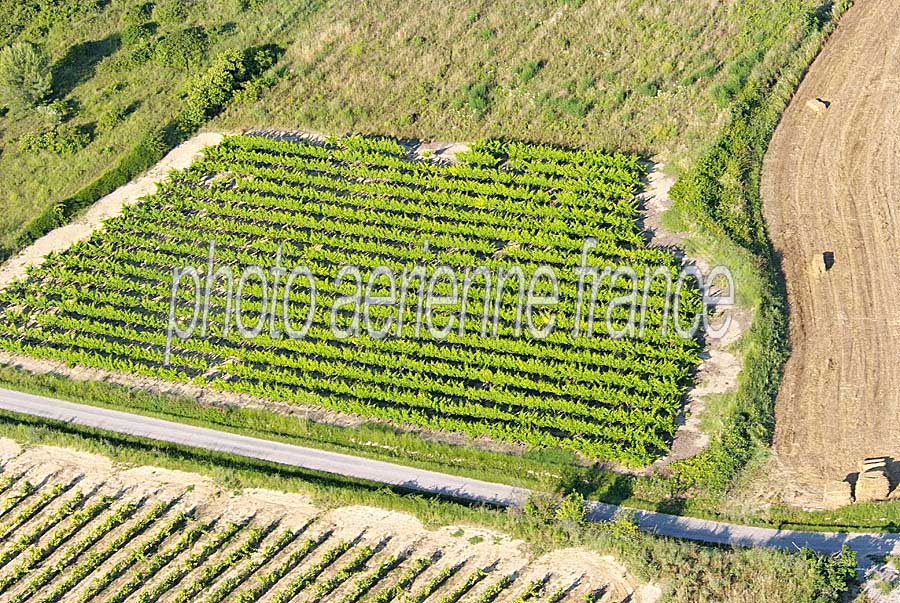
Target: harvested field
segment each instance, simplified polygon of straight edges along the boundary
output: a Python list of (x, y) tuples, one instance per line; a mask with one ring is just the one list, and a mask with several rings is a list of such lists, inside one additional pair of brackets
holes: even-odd
[(10, 440), (0, 440), (0, 518), (0, 599), (7, 601), (311, 601), (442, 601), (553, 601), (644, 602), (656, 600), (658, 588), (638, 584), (614, 559), (579, 550), (560, 550), (535, 559), (521, 541), (479, 528), (452, 526), (430, 532), (409, 515), (364, 506), (345, 507), (327, 511), (315, 508), (304, 496), (263, 490), (226, 491), (207, 478), (194, 474), (151, 467), (119, 468), (103, 457), (52, 447), (35, 447), (23, 452)]
[(787, 485), (795, 498), (822, 496), (824, 480), (839, 480), (856, 471), (863, 457), (886, 455), (900, 457), (900, 433), (895, 424), (900, 404), (900, 226), (896, 200), (900, 194), (900, 151), (898, 147), (900, 76), (900, 4), (890, 0), (862, 0), (849, 11), (804, 80), (778, 128), (767, 155), (761, 187), (771, 239), (782, 261), (790, 306), (791, 355), (777, 403), (776, 451), (784, 468), (804, 483)]

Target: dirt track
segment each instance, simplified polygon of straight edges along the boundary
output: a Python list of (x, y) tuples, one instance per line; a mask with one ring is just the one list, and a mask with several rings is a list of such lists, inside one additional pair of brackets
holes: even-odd
[[(790, 333), (792, 352), (777, 403), (776, 451), (785, 468), (797, 478), (793, 488), (820, 494), (824, 479), (843, 479), (858, 469), (858, 463), (868, 455), (900, 456), (900, 261), (900, 7), (896, 0), (859, 0), (844, 18), (803, 82), (775, 134), (766, 159), (762, 187), (767, 222), (774, 247), (782, 255), (790, 305)], [(835, 263), (829, 271), (824, 271), (824, 251), (833, 251)], [(828, 108), (813, 108), (807, 103), (817, 98), (830, 102)]]
[(54, 230), (39, 239), (0, 266), (0, 290), (26, 275), (28, 269), (34, 266), (40, 266), (50, 253), (61, 253), (78, 242), (89, 239), (93, 233), (101, 227), (103, 222), (121, 214), (125, 206), (134, 204), (141, 198), (156, 191), (156, 185), (169, 175), (170, 170), (184, 170), (194, 161), (205, 147), (218, 144), (222, 139), (222, 133), (203, 132), (180, 144), (144, 174), (95, 202), (82, 216), (72, 222)]

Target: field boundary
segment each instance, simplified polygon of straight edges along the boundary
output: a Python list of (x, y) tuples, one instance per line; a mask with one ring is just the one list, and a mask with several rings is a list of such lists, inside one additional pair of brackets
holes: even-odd
[[(900, 314), (894, 301), (900, 293), (897, 257), (900, 252), (900, 224), (894, 203), (897, 191), (896, 119), (893, 102), (900, 88), (896, 75), (900, 65), (900, 37), (892, 25), (900, 15), (897, 3), (872, 0), (855, 4), (811, 67), (778, 126), (763, 165), (761, 188), (764, 212), (775, 250), (782, 259), (787, 295), (791, 353), (776, 402), (774, 448), (787, 503), (801, 505), (820, 498), (827, 487), (855, 480), (862, 459), (876, 456), (899, 457), (900, 439), (891, 419), (900, 408)], [(810, 106), (824, 98), (827, 109), (817, 113)]]
[[(537, 444), (640, 468), (664, 452), (677, 427), (676, 417), (699, 355), (698, 320), (688, 318), (689, 333), (671, 334), (671, 285), (677, 270), (677, 254), (649, 247), (642, 238), (633, 201), (642, 171), (637, 155), (563, 150), (526, 143), (491, 141), (477, 142), (459, 167), (410, 161), (408, 146), (393, 140), (351, 135), (322, 145), (292, 143), (255, 136), (235, 136), (204, 152), (205, 160), (185, 174), (173, 175), (156, 197), (111, 223), (73, 256), (55, 259), (3, 302), (14, 310), (10, 326), (4, 325), (4, 346), (7, 351), (116, 370), (126, 367), (115, 358), (141, 359), (126, 371), (288, 402), (308, 403), (335, 411), (517, 444)], [(173, 352), (173, 326), (164, 337), (158, 326), (173, 310), (164, 299), (184, 293), (177, 276), (169, 287), (170, 268), (196, 256), (198, 232), (211, 237), (233, 228), (239, 232), (215, 247), (217, 265), (280, 261), (282, 241), (259, 241), (283, 227), (286, 262), (311, 262), (317, 283), (341, 320), (350, 315), (338, 303), (339, 278), (331, 283), (335, 269), (361, 260), (367, 275), (375, 256), (392, 268), (433, 259), (428, 245), (406, 248), (437, 220), (464, 208), (467, 213), (459, 228), (436, 228), (433, 238), (449, 266), (538, 261), (568, 272), (561, 287), (560, 314), (554, 345), (576, 338), (592, 336), (593, 308), (587, 321), (581, 312), (583, 287), (569, 268), (589, 261), (590, 250), (604, 261), (658, 263), (671, 284), (656, 284), (641, 297), (641, 335), (646, 321), (651, 331), (647, 341), (602, 341), (559, 352), (555, 360), (589, 362), (592, 368), (583, 379), (602, 384), (600, 389), (572, 382), (532, 344), (454, 342), (460, 356), (445, 360), (430, 347), (428, 365), (398, 344), (387, 350), (374, 346), (362, 367), (337, 357), (351, 350), (334, 344), (323, 359), (314, 343), (269, 342), (264, 352), (231, 342), (206, 343), (206, 310), (199, 339), (180, 332)], [(55, 292), (70, 275), (67, 268), (55, 283), (36, 284), (71, 262), (81, 265), (83, 253), (92, 256), (89, 270), (73, 270), (85, 278), (100, 271), (114, 291), (84, 283), (59, 300), (53, 295), (19, 307), (19, 292), (38, 285)], [(114, 298), (115, 317), (129, 316), (128, 325), (114, 337), (138, 343), (109, 356), (87, 353), (109, 346), (109, 334), (97, 334), (94, 322)], [(574, 234), (557, 234), (566, 225), (556, 220), (533, 232), (519, 221), (551, 211), (542, 205), (555, 194), (579, 219)], [(471, 189), (479, 195), (452, 196), (452, 209), (431, 210), (419, 200), (414, 218), (394, 216), (408, 205), (393, 198)], [(494, 330), (519, 338), (522, 314), (497, 301), (492, 306)], [(608, 306), (606, 324), (635, 331), (636, 314), (614, 306), (611, 292), (603, 290), (599, 303)], [(509, 225), (484, 210), (486, 195), (497, 195), (518, 220)], [(598, 213), (577, 190), (588, 182), (613, 198)], [(517, 375), (508, 355), (524, 348), (540, 359), (526, 375)], [(461, 369), (471, 349), (490, 354), (491, 368), (468, 373)], [(699, 291), (693, 287), (675, 303), (691, 316), (704, 312)], [(64, 330), (78, 333), (80, 349), (54, 344), (60, 322), (71, 322)], [(330, 342), (345, 338), (344, 330), (315, 322), (313, 336)], [(358, 237), (366, 230), (362, 209), (374, 211), (379, 225), (371, 229), (390, 242)], [(380, 371), (399, 362), (414, 375), (389, 382)], [(389, 199), (366, 194), (383, 188), (382, 178), (403, 183)], [(398, 336), (419, 335), (420, 317), (414, 329), (395, 318)], [(342, 400), (347, 376), (366, 382)], [(587, 167), (564, 167), (585, 162), (607, 175), (595, 184)], [(165, 205), (185, 194), (195, 212)], [(515, 409), (553, 407), (553, 414), (516, 414)], [(143, 265), (140, 279), (120, 278), (136, 263)], [(290, 387), (298, 379), (313, 379), (312, 392)], [(358, 172), (367, 176), (367, 183), (344, 183), (348, 176)], [(42, 317), (33, 326), (14, 322), (23, 315)], [(347, 193), (357, 194), (352, 211), (341, 206)], [(147, 311), (140, 319), (128, 313), (135, 302)], [(58, 300), (61, 312), (33, 310)], [(648, 342), (664, 341), (671, 349), (662, 353)], [(249, 296), (253, 303), (264, 303), (254, 286)], [(86, 299), (91, 296), (90, 309), (71, 310)], [(612, 349), (625, 348), (626, 358), (610, 356)], [(463, 340), (478, 331), (470, 320)], [(390, 233), (396, 219), (403, 224), (399, 235)], [(309, 175), (322, 169), (323, 156), (329, 176)], [(337, 190), (318, 191), (322, 179)], [(601, 367), (622, 369), (626, 376), (614, 375)], [(385, 404), (386, 387), (398, 396)], [(311, 249), (311, 260), (301, 255), (303, 245)], [(541, 173), (552, 163), (553, 178)], [(454, 378), (448, 391), (441, 379)], [(508, 160), (510, 170), (495, 167)], [(428, 184), (426, 194), (414, 187)], [(300, 347), (309, 354), (292, 355)]]
[(63, 252), (79, 242), (89, 239), (93, 233), (102, 227), (104, 222), (121, 214), (125, 207), (136, 203), (143, 197), (155, 192), (157, 183), (161, 182), (174, 170), (184, 170), (192, 164), (204, 148), (218, 144), (225, 135), (215, 132), (204, 132), (194, 136), (173, 149), (143, 175), (127, 183), (101, 198), (89, 207), (81, 218), (52, 230), (20, 251), (0, 265), (0, 292), (14, 281), (26, 275), (29, 268), (41, 266), (48, 255)]
[(749, 80), (732, 109), (732, 116), (715, 141), (690, 170), (681, 176), (672, 191), (676, 211), (695, 231), (702, 232), (738, 255), (749, 255), (759, 259), (746, 261), (746, 267), (761, 283), (757, 308), (745, 339), (744, 365), (738, 389), (733, 396), (731, 413), (723, 419), (722, 429), (703, 453), (672, 466), (682, 490), (701, 489), (721, 499), (747, 466), (769, 453), (774, 431), (775, 403), (789, 351), (787, 342), (786, 297), (780, 259), (773, 250), (763, 216), (760, 183), (763, 162), (772, 136), (785, 110), (811, 65), (854, 0), (840, 0), (832, 5), (829, 12), (809, 21), (804, 32), (787, 51), (787, 56), (777, 69), (763, 71)]
[[(733, 321), (725, 338), (706, 341), (704, 351), (710, 355), (704, 358), (697, 369), (697, 379), (688, 390), (670, 450), (662, 457), (637, 470), (611, 461), (605, 466), (614, 473), (638, 476), (656, 475), (670, 464), (700, 454), (708, 444), (711, 436), (700, 427), (700, 417), (709, 398), (735, 391), (742, 361), (729, 350), (745, 335), (749, 310), (735, 306), (731, 311)], [(105, 221), (117, 217), (125, 206), (135, 204), (152, 191), (152, 186), (174, 170), (182, 170), (198, 158), (204, 148), (218, 144), (227, 134), (208, 132), (193, 137), (171, 152), (148, 173), (100, 200), (77, 222), (56, 229), (0, 267), (0, 292), (15, 279), (23, 277), (28, 267), (40, 265), (49, 253), (59, 253), (102, 228)], [(27, 361), (34, 364), (23, 369), (32, 374), (45, 371), (80, 380), (95, 379), (146, 389), (154, 393), (172, 393), (196, 399), (200, 405), (218, 406), (226, 394), (236, 402), (280, 414), (299, 415), (311, 420), (341, 427), (359, 422), (361, 417), (311, 405), (299, 407), (275, 402), (261, 397), (229, 392), (209, 392), (206, 388), (93, 367), (66, 367), (64, 363), (32, 356), (0, 354), (0, 363), (19, 368)], [(675, 253), (682, 265), (698, 265), (708, 273), (712, 259), (702, 254), (689, 254), (682, 248), (686, 234), (670, 230), (662, 222), (662, 214), (673, 205), (668, 193), (675, 179), (665, 174), (665, 164), (649, 161), (644, 186), (636, 195), (640, 203), (641, 220), (650, 247)], [(456, 154), (470, 149), (469, 142), (421, 142), (407, 146), (410, 154), (420, 160), (431, 157), (454, 163)], [(249, 129), (245, 135), (295, 142), (313, 141), (324, 142), (327, 136), (318, 132), (272, 129)], [(416, 426), (408, 430), (451, 445), (458, 442), (458, 435)], [(478, 447), (492, 452), (521, 453), (521, 447), (513, 443), (478, 441)]]
[[(425, 493), (502, 507), (519, 507), (533, 494), (529, 490), (335, 453), (286, 444), (74, 403), (41, 396), (0, 389), (0, 410), (141, 438), (265, 461), (389, 485), (407, 491)], [(812, 532), (746, 526), (634, 509), (591, 501), (589, 517), (592, 521), (609, 521), (622, 511), (632, 515), (642, 530), (651, 534), (713, 544), (746, 547), (762, 547), (792, 550), (806, 547), (823, 554), (835, 554), (846, 544), (856, 551), (861, 565), (865, 566), (876, 557), (900, 553), (900, 534)]]

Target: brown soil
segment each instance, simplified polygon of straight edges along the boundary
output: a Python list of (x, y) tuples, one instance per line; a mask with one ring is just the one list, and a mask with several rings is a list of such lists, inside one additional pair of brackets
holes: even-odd
[[(752, 309), (736, 307), (726, 309), (732, 320), (723, 337), (707, 340), (697, 372), (695, 385), (687, 394), (685, 406), (679, 418), (679, 425), (668, 454), (643, 470), (633, 473), (651, 475), (660, 472), (673, 462), (695, 456), (704, 450), (710, 441), (710, 436), (700, 426), (708, 401), (717, 396), (734, 392), (737, 388), (737, 379), (742, 367), (741, 357), (733, 351), (752, 321)], [(672, 250), (678, 257), (685, 253), (681, 250), (689, 234), (669, 231), (663, 224), (663, 215), (673, 206), (669, 192), (676, 178), (665, 173), (665, 165), (653, 162), (648, 173), (646, 190), (638, 196), (642, 206), (644, 228), (650, 237), (651, 245)], [(681, 259), (686, 264), (696, 265), (704, 274), (708, 274), (711, 268), (709, 257), (692, 257), (686, 256)]]
[[(900, 118), (900, 4), (893, 0), (861, 0), (848, 12), (805, 78), (776, 132), (766, 158), (761, 190), (772, 242), (781, 257), (790, 305), (790, 336), (792, 352), (777, 403), (775, 449), (785, 472), (803, 475), (802, 483), (785, 484), (788, 489), (821, 498), (824, 480), (840, 480), (856, 470), (863, 457), (881, 455), (900, 457), (900, 432), (894, 423), (900, 409), (900, 214), (897, 203), (900, 190)], [(826, 272), (823, 252), (834, 252), (834, 265)], [(821, 98), (827, 108), (813, 110), (807, 101)]]

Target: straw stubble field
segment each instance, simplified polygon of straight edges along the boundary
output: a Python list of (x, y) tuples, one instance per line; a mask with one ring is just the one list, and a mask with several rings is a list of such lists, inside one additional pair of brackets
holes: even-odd
[[(900, 433), (894, 423), (900, 409), (900, 263), (900, 220), (895, 201), (900, 193), (900, 182), (893, 176), (900, 171), (897, 98), (900, 93), (900, 33), (895, 26), (900, 16), (900, 5), (889, 0), (863, 0), (852, 7), (804, 80), (775, 135), (766, 159), (762, 188), (767, 221), (776, 252), (781, 256), (790, 306), (791, 355), (777, 403), (776, 451), (784, 467), (793, 474), (790, 497), (821, 497), (823, 481), (842, 479), (858, 470), (861, 459), (872, 456), (900, 456)], [(824, 252), (833, 253), (833, 266), (825, 271)], [(809, 101), (823, 100), (815, 111)]]

